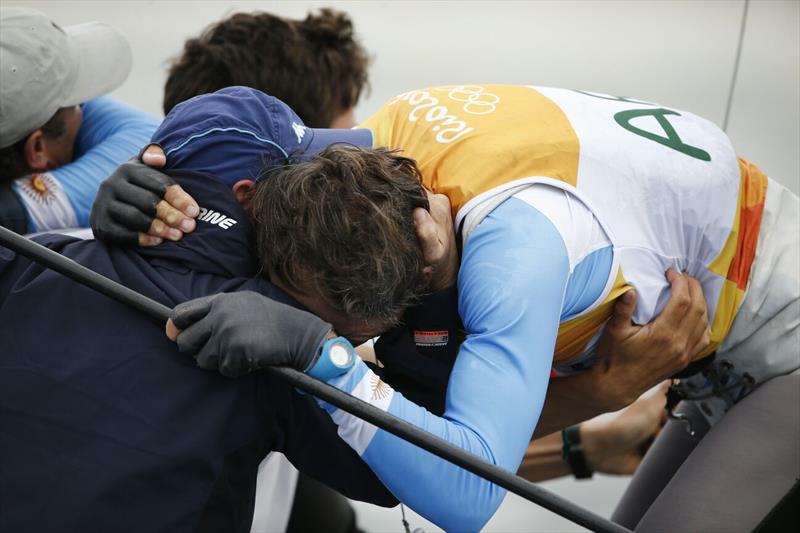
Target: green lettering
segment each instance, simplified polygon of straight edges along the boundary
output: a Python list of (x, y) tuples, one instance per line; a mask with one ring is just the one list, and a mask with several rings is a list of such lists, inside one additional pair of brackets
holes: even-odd
[[(666, 117), (666, 115), (674, 115), (681, 116), (677, 112), (662, 108), (656, 109), (642, 109), (622, 111), (615, 114), (614, 119), (621, 126), (630, 132), (658, 143), (680, 152), (691, 157), (704, 161), (710, 161), (711, 157), (707, 152), (699, 148), (684, 143), (671, 124)], [(631, 119), (648, 115), (654, 117), (663, 129), (666, 136), (661, 136), (636, 127), (630, 124)]]

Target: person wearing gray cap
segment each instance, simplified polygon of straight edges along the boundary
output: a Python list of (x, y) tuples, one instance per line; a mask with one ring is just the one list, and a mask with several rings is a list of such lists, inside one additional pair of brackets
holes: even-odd
[(41, 12), (19, 7), (2, 7), (0, 11), (0, 224), (23, 233), (88, 225), (88, 214), (99, 183), (119, 164), (134, 155), (155, 129), (157, 121), (145, 113), (106, 97), (98, 98), (121, 85), (130, 73), (132, 59), (130, 47), (124, 36), (112, 26), (99, 22), (89, 22), (62, 28)]

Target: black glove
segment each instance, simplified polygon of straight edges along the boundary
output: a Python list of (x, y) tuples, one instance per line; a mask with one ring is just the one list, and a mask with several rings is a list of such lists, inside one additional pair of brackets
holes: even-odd
[(176, 337), (180, 351), (194, 356), (199, 366), (204, 369), (215, 370), (228, 377), (236, 377), (269, 366), (289, 366), (304, 371), (312, 365), (332, 326), (314, 315), (267, 298), (254, 292), (243, 291), (234, 293), (214, 295), (186, 302), (175, 307), (171, 316), (176, 327), (183, 331)]
[(90, 225), (96, 238), (105, 242), (126, 245), (138, 245), (138, 232), (147, 232), (156, 214), (156, 206), (163, 198), (167, 188), (175, 182), (169, 176), (147, 166), (133, 158), (120, 166), (101, 184), (93, 204), (90, 216)]

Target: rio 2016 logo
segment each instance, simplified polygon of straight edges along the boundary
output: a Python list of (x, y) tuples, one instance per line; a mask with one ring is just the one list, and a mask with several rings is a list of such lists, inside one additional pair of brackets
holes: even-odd
[(386, 105), (390, 106), (401, 101), (407, 102), (412, 108), (408, 115), (408, 121), (415, 122), (422, 119), (433, 125), (431, 129), (436, 132), (435, 139), (438, 143), (449, 144), (471, 132), (475, 129), (468, 126), (467, 122), (449, 111), (447, 106), (441, 104), (440, 99), (434, 96), (429, 91), (447, 92), (447, 98), (462, 105), (463, 112), (470, 115), (485, 115), (495, 111), (500, 100), (499, 96), (485, 91), (483, 87), (477, 86), (449, 86), (423, 90), (412, 91), (397, 96)]
[(489, 114), (495, 111), (497, 105), (500, 101), (500, 97), (492, 93), (486, 92), (484, 88), (480, 86), (456, 86), (451, 88), (449, 87), (438, 88), (435, 90), (447, 90), (449, 99), (463, 103), (463, 111), (469, 114), (476, 115), (484, 115)]

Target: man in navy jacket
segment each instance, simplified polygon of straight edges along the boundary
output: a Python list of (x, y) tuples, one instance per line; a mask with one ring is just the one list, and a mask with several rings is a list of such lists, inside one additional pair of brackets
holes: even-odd
[[(257, 466), (267, 452), (282, 451), (298, 468), (352, 498), (390, 506), (397, 502), (356, 454), (336, 434), (336, 427), (310, 397), (263, 373), (234, 381), (198, 368), (164, 336), (163, 325), (0, 246), (0, 531), (248, 531), (251, 523)], [(257, 268), (249, 252), (252, 231), (247, 217), (227, 184), (192, 172), (173, 171), (171, 176), (207, 208), (221, 215), (217, 224), (202, 224), (178, 243), (132, 250), (52, 234), (36, 238), (39, 242), (88, 267), (168, 306), (212, 293), (251, 290), (291, 304), (289, 298), (265, 280), (255, 278)]]

